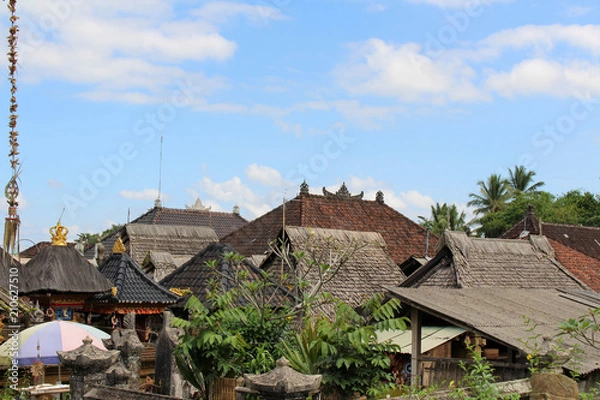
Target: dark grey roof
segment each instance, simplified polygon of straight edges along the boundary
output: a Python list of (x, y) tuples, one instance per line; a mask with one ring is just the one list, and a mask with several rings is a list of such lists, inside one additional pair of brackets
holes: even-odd
[(545, 237), (532, 235), (523, 240), (509, 239), (489, 239), (469, 237), (463, 232), (455, 232), (445, 231), (438, 244), (439, 250), (435, 257), (417, 270), (401, 284), (405, 287), (422, 287), (427, 286), (465, 288), (470, 287), (554, 288), (588, 289), (588, 287), (570, 273), (555, 259), (553, 249)]
[(152, 279), (145, 273), (141, 269), (127, 254), (113, 254), (100, 265), (98, 269), (112, 284), (116, 289), (116, 296), (111, 293), (95, 296), (95, 300), (118, 303), (130, 303), (141, 304), (145, 303), (160, 304), (171, 304), (177, 302), (178, 296), (170, 292)]
[(52, 245), (42, 250), (31, 258), (21, 269), (21, 275), (19, 283), (19, 292), (23, 294), (46, 293), (100, 293), (110, 290), (112, 284), (73, 247)]
[[(262, 272), (247, 259), (243, 259), (239, 265), (232, 265), (225, 256), (227, 253), (236, 253), (232, 247), (226, 244), (215, 243), (208, 246), (197, 254), (194, 257), (161, 280), (160, 284), (167, 288), (182, 289), (188, 289), (197, 297), (204, 302), (206, 301), (206, 294), (210, 291), (212, 281), (220, 277), (220, 284), (225, 292), (233, 287), (238, 272), (243, 271), (247, 273), (247, 277), (245, 279), (249, 281), (263, 279)], [(267, 291), (270, 296), (274, 294), (274, 305), (282, 304), (286, 298), (290, 298), (291, 295), (288, 290), (277, 286), (273, 283)], [(206, 263), (213, 261), (217, 261), (217, 270), (213, 271)]]
[[(400, 299), (402, 303), (443, 319), (456, 326), (475, 332), (509, 346), (520, 350), (527, 354), (532, 350), (523, 344), (535, 334), (552, 338), (559, 332), (558, 327), (560, 323), (569, 319), (587, 315), (590, 307), (600, 307), (600, 295), (590, 291), (563, 291), (555, 289), (470, 288), (458, 289), (443, 289), (431, 287), (409, 288), (396, 288), (388, 287), (389, 292)], [(579, 343), (583, 353), (580, 359), (568, 361), (564, 366), (569, 369), (578, 371), (584, 374), (600, 369), (600, 349)], [(532, 321), (528, 326), (525, 322), (524, 316)], [(573, 341), (565, 337), (567, 343), (573, 344)], [(536, 324), (534, 332), (530, 330)]]

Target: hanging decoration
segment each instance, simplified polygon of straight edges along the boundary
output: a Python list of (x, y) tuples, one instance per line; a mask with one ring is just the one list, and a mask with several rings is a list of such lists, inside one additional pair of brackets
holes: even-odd
[(19, 29), (17, 23), (18, 18), (16, 14), (16, 0), (7, 0), (7, 4), (10, 15), (10, 25), (8, 39), (9, 80), (11, 93), (9, 111), (9, 121), (8, 125), (10, 129), (9, 138), (10, 151), (9, 156), (12, 173), (9, 181), (5, 188), (5, 195), (9, 206), (8, 211), (8, 217), (6, 218), (4, 234), (4, 250), (10, 254), (18, 252), (18, 232), (20, 223), (20, 219), (18, 213), (18, 204), (17, 200), (19, 193), (18, 183), (20, 171), (20, 164), (19, 159), (17, 122), (18, 116), (17, 112), (18, 106), (16, 97), (17, 87), (16, 77), (18, 57), (17, 52), (17, 45)]

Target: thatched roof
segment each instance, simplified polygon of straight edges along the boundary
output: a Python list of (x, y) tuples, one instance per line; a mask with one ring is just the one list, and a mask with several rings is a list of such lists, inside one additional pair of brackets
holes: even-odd
[[(333, 267), (326, 275), (326, 280), (320, 292), (327, 292), (354, 307), (359, 306), (362, 301), (376, 293), (381, 292), (384, 285), (399, 284), (406, 278), (401, 270), (388, 253), (385, 242), (379, 233), (317, 228), (291, 227), (287, 226), (284, 231), (282, 237), (288, 248), (290, 253), (296, 251), (306, 253), (306, 258), (296, 263), (295, 272), (313, 284), (318, 282), (317, 270), (309, 266), (312, 261), (325, 263)], [(261, 268), (277, 274), (282, 265), (280, 257), (273, 253), (262, 263)], [(332, 309), (323, 309), (327, 313), (331, 313)], [(292, 272), (285, 269), (286, 274)]]
[[(179, 226), (202, 227), (212, 228), (218, 238), (223, 237), (237, 229), (245, 225), (248, 221), (235, 212), (231, 213), (192, 208), (180, 209), (161, 207), (154, 207), (132, 221), (126, 225), (136, 224), (164, 226)], [(107, 256), (111, 254), (109, 250), (113, 248), (117, 235), (123, 238), (127, 235), (123, 227), (119, 233), (109, 235), (101, 240), (101, 242), (107, 252)], [(85, 257), (89, 260), (93, 260), (95, 256), (95, 249), (93, 245), (86, 248)], [(143, 260), (136, 260), (139, 263)]]
[(49, 293), (76, 293), (87, 294), (100, 293), (110, 290), (112, 284), (74, 248), (66, 246), (58, 246), (52, 245), (42, 250), (31, 258), (22, 268), (19, 283), (19, 293), (25, 295)]
[[(232, 247), (226, 244), (215, 243), (208, 246), (159, 282), (168, 289), (188, 289), (202, 301), (206, 302), (206, 296), (211, 288), (211, 282), (217, 280), (224, 291), (230, 290), (235, 284), (237, 273), (241, 271), (247, 273), (246, 281), (262, 280), (262, 272), (248, 259), (244, 259), (238, 264), (231, 263), (225, 256), (230, 253), (237, 253)], [(267, 290), (266, 295), (273, 298), (273, 304), (278, 305), (291, 296), (287, 289), (279, 287), (273, 283)], [(217, 261), (216, 271), (209, 267), (207, 262)]]
[(98, 268), (99, 272), (111, 282), (114, 288), (111, 293), (107, 293), (93, 297), (95, 301), (114, 303), (143, 304), (162, 304), (166, 305), (175, 303), (178, 297), (156, 282), (143, 271), (138, 264), (130, 258), (126, 253), (121, 254), (114, 254), (102, 263)]
[(183, 263), (178, 264), (175, 258), (170, 253), (161, 251), (150, 251), (146, 256), (142, 264), (142, 269), (156, 281), (159, 281), (167, 275), (174, 271), (177, 267)]
[(212, 228), (201, 226), (150, 225), (142, 224), (129, 224), (125, 226), (125, 233), (122, 239), (127, 248), (130, 255), (138, 264), (142, 264), (145, 258), (148, 253), (154, 251), (170, 253), (172, 257), (183, 257), (190, 258), (209, 244), (214, 243), (218, 241), (217, 235)]
[(387, 251), (398, 265), (410, 256), (425, 257), (429, 249), (433, 250), (438, 238), (431, 233), (428, 238), (426, 229), (384, 203), (383, 194), (379, 193), (376, 200), (364, 200), (360, 197), (337, 195), (322, 195), (309, 194), (307, 186), (294, 198), (254, 220), (221, 239), (221, 242), (230, 244), (246, 257), (269, 253), (269, 243), (278, 238), (285, 220), (285, 226), (308, 227), (379, 233), (387, 245)]
[[(410, 306), (446, 321), (454, 325), (491, 339), (528, 354), (533, 350), (526, 345), (534, 346), (530, 339), (535, 335), (556, 339), (559, 324), (572, 318), (588, 315), (589, 309), (600, 307), (600, 297), (597, 293), (589, 291), (564, 291), (556, 289), (471, 288), (441, 290), (435, 287), (403, 288), (394, 288), (388, 287), (389, 293), (400, 299), (404, 307)], [(600, 369), (600, 349), (579, 342), (578, 347), (583, 351), (578, 356), (564, 364), (565, 368), (585, 374)], [(567, 335), (560, 337), (568, 344), (572, 346), (574, 342)], [(530, 324), (525, 324), (525, 317), (531, 320)]]
[(585, 285), (566, 270), (554, 257), (554, 252), (548, 240), (542, 236), (532, 236), (523, 240), (470, 238), (463, 232), (445, 231), (439, 243), (439, 250), (435, 257), (416, 271), (402, 283), (402, 287), (422, 287), (427, 286), (460, 288), (477, 287), (550, 288), (588, 289)]

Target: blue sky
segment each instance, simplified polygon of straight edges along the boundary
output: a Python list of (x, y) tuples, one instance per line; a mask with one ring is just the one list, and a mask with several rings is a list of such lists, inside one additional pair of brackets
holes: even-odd
[[(252, 220), (297, 194), (300, 184), (305, 178), (314, 193), (337, 189), (344, 181), (352, 193), (363, 191), (369, 200), (382, 189), (386, 203), (415, 220), (437, 202), (455, 203), (465, 210), (469, 192), (477, 191), (477, 182), (519, 164), (536, 171), (546, 190), (558, 195), (575, 188), (599, 193), (600, 55), (600, 6), (594, 1), (410, 0), (260, 0), (247, 2), (174, 0), (29, 0), (18, 3), (20, 19), (19, 122), (21, 162), (21, 238), (26, 241), (48, 240), (48, 229), (60, 219), (70, 230), (70, 240), (82, 232), (96, 232), (138, 216), (154, 205), (160, 174), (163, 206), (181, 208), (199, 198), (214, 210), (231, 211), (236, 203), (245, 219)], [(0, 175), (7, 182), (11, 172), (8, 156)], [(9, 86), (3, 82), (5, 111), (8, 116)], [(163, 139), (162, 175), (159, 168), (161, 135)], [(4, 29), (9, 16), (3, 11)]]

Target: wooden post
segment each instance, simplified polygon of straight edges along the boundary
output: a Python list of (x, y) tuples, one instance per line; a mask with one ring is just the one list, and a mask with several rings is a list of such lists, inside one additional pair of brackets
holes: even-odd
[(412, 348), (411, 363), (411, 387), (416, 388), (420, 386), (421, 381), (420, 377), (421, 373), (419, 365), (419, 357), (421, 353), (421, 316), (419, 310), (413, 307), (411, 310), (411, 331), (412, 335), (411, 344)]

